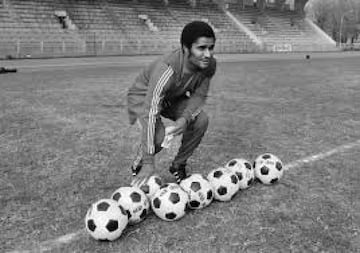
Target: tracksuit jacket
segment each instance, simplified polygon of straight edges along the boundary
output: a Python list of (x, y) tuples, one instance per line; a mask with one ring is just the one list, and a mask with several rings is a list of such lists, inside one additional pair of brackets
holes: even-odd
[(182, 115), (188, 123), (199, 113), (207, 97), (210, 81), (216, 70), (216, 59), (212, 58), (209, 65), (206, 69), (190, 74), (183, 74), (184, 56), (182, 49), (177, 49), (159, 58), (154, 61), (141, 71), (128, 91), (127, 97), (128, 101), (128, 111), (130, 124), (134, 124), (138, 118), (142, 123), (141, 145), (143, 157), (142, 156), (143, 163), (153, 163), (155, 152), (155, 126), (156, 122), (160, 117), (161, 112), (163, 108), (184, 99), (188, 99), (186, 108), (183, 110)]

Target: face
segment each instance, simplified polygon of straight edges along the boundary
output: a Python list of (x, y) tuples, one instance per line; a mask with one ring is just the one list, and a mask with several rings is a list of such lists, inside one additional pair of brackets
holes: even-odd
[(187, 65), (190, 70), (200, 69), (204, 69), (208, 67), (210, 63), (210, 59), (212, 58), (214, 54), (214, 50), (215, 42), (214, 38), (203, 37), (199, 37), (193, 44), (190, 50), (188, 48), (184, 47), (186, 59), (187, 59)]

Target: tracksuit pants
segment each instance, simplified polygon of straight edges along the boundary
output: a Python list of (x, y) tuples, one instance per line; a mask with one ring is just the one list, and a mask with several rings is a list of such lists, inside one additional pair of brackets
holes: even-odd
[[(174, 159), (172, 163), (173, 167), (177, 168), (182, 165), (186, 165), (188, 159), (199, 145), (204, 135), (207, 130), (209, 121), (207, 115), (203, 110), (199, 110), (192, 118), (187, 127), (183, 133), (181, 144), (177, 154)], [(161, 116), (169, 119), (175, 121), (181, 116), (183, 112), (187, 105), (188, 97), (175, 103), (164, 103), (165, 105), (160, 114)], [(160, 117), (156, 118), (155, 133), (155, 153), (159, 153), (162, 149), (161, 145), (164, 139), (165, 135), (165, 127)], [(141, 145), (138, 149), (137, 155), (133, 166), (137, 166), (141, 161), (142, 153), (141, 155), (142, 150)], [(140, 125), (144, 128), (145, 122), (140, 121)]]

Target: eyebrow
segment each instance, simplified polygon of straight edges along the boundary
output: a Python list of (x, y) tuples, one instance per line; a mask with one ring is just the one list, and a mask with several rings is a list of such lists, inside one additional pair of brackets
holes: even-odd
[(195, 46), (197, 47), (211, 47), (215, 45), (215, 43), (211, 43), (213, 44), (199, 44)]

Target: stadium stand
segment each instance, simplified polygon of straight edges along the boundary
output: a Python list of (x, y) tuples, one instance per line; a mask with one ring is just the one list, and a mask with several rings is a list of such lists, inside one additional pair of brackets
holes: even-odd
[(333, 43), (331, 43), (318, 34), (308, 23), (305, 19), (294, 11), (282, 10), (272, 8), (268, 8), (262, 10), (252, 7), (241, 8), (236, 5), (230, 5), (229, 10), (236, 18), (250, 29), (264, 44), (266, 51), (330, 51), (337, 50)]
[(244, 9), (230, 4), (228, 10), (235, 17), (236, 23), (216, 1), (199, 0), (196, 6), (191, 6), (187, 0), (169, 0), (167, 5), (163, 0), (67, 0), (6, 0), (0, 4), (0, 58), (48, 57), (94, 55), (113, 55), (158, 54), (171, 49), (179, 45), (179, 35), (182, 28), (186, 23), (192, 20), (203, 20), (209, 23), (214, 29), (218, 38), (216, 48), (217, 52), (224, 53), (290, 51), (327, 50), (334, 50), (335, 46), (322, 38), (300, 15), (293, 11), (283, 11), (269, 8), (262, 11), (254, 7), (248, 6)]
[(7, 19), (2, 19), (1, 22), (3, 25), (1, 29), (1, 52), (5, 52), (7, 56), (21, 57), (38, 56), (64, 56), (64, 43), (68, 43), (66, 52), (70, 55), (79, 49), (75, 46), (72, 51), (71, 45), (76, 45), (81, 40), (76, 31), (65, 29), (63, 29), (56, 16), (54, 6), (50, 1), (6, 1), (6, 6), (2, 7), (2, 12), (6, 14)]

